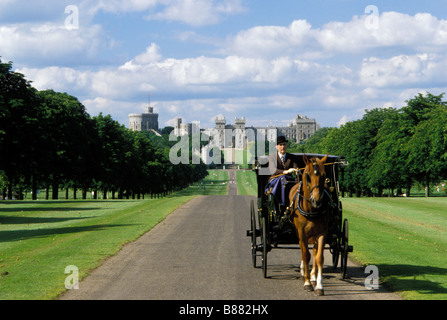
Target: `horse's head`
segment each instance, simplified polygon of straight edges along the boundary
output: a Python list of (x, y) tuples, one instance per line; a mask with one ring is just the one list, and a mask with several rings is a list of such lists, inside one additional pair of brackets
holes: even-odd
[(309, 194), (307, 199), (310, 199), (311, 205), (313, 209), (319, 209), (323, 204), (325, 176), (325, 167), (324, 165), (327, 159), (328, 155), (320, 159), (316, 157), (309, 158), (305, 155), (303, 155), (303, 159), (305, 164), (305, 168), (303, 172), (303, 176), (304, 190), (308, 190)]

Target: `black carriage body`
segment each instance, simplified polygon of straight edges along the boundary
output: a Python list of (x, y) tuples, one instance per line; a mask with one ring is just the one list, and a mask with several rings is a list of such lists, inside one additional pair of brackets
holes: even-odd
[[(279, 226), (280, 217), (282, 213), (275, 204), (275, 200), (273, 196), (266, 193), (265, 189), (271, 175), (266, 174), (268, 166), (268, 157), (264, 156), (257, 159), (255, 171), (257, 178), (257, 212), (256, 212), (254, 203), (251, 210), (252, 230), (246, 233), (252, 235), (252, 252), (254, 265), (256, 265), (256, 251), (262, 251), (262, 263), (264, 271), (264, 276), (266, 277), (267, 254), (272, 248), (276, 248), (280, 245), (295, 245), (300, 243), (294, 226), (288, 230)], [(342, 204), (339, 197), (339, 174), (346, 164), (344, 157), (333, 155), (328, 155), (325, 167), (326, 177), (330, 179), (328, 186), (332, 199), (334, 205), (330, 211), (330, 218), (328, 234), (326, 242), (333, 255), (333, 268), (337, 267), (339, 255), (345, 253), (345, 260), (342, 259), (343, 278), (346, 273), (346, 266), (347, 252), (353, 251), (350, 245), (348, 249), (347, 238), (347, 220), (343, 221), (342, 212)], [(304, 153), (292, 153), (298, 158), (298, 167), (304, 169), (305, 165), (303, 157)], [(326, 154), (313, 154), (305, 153), (308, 158), (314, 157), (323, 158)], [(256, 237), (260, 237), (261, 244), (256, 245)], [(296, 184), (301, 179), (298, 174)], [(258, 230), (255, 219), (258, 220)], [(256, 219), (252, 216), (258, 216)]]
[[(270, 177), (268, 174), (261, 174), (263, 173), (262, 169), (268, 168), (268, 156), (262, 156), (257, 159), (257, 164), (255, 170), (257, 177), (258, 188), (257, 189), (258, 198), (262, 198), (265, 193), (265, 188), (267, 184)], [(326, 176), (331, 178), (330, 186), (335, 186), (338, 181), (339, 169), (340, 165), (343, 167), (345, 163), (344, 157), (333, 155), (328, 155), (326, 163), (330, 164), (325, 167), (326, 172)], [(303, 158), (304, 153), (291, 153), (298, 158), (298, 168), (304, 168), (305, 164)], [(315, 157), (321, 158), (327, 155), (323, 154), (310, 154), (306, 153), (307, 158)], [(338, 189), (336, 195), (338, 199)]]
[[(268, 168), (268, 160), (266, 156), (260, 162), (262, 165), (256, 167), (258, 187), (258, 207), (261, 220), (263, 215), (267, 215), (267, 220), (269, 224), (267, 229), (270, 233), (270, 240), (272, 245), (285, 244), (298, 244), (299, 240), (295, 230), (283, 230), (278, 227), (279, 220), (285, 208), (280, 208), (273, 202), (277, 201), (271, 196), (265, 193), (265, 189), (270, 176), (265, 174), (265, 170), (261, 171), (261, 168)], [(330, 179), (328, 186), (331, 194), (332, 200), (336, 205), (335, 212), (331, 212), (331, 220), (329, 228), (328, 242), (333, 241), (329, 238), (338, 238), (341, 227), (342, 216), (341, 203), (339, 200), (338, 175), (339, 177), (339, 165), (344, 163), (344, 158), (336, 155), (328, 155), (325, 167), (326, 177)], [(303, 157), (304, 153), (292, 153), (297, 157), (298, 163), (298, 168), (302, 169), (306, 166)], [(327, 155), (321, 154), (306, 154), (308, 158), (316, 157), (321, 158)], [(299, 182), (300, 175), (298, 175), (295, 184)]]

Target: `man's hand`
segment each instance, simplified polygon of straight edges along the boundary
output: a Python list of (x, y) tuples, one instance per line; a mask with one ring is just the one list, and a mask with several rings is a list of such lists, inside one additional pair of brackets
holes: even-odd
[(283, 171), (284, 174), (289, 174), (293, 173), (297, 171), (297, 169), (293, 168)]

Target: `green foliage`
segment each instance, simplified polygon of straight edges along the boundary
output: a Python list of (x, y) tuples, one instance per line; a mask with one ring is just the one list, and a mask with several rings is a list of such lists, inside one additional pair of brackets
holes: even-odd
[(117, 191), (119, 198), (148, 193), (165, 193), (182, 188), (207, 176), (206, 166), (202, 164), (192, 165), (184, 164), (173, 167), (169, 160), (169, 150), (173, 143), (169, 141), (168, 128), (160, 138), (148, 133), (132, 132), (107, 115), (100, 114), (92, 119), (77, 98), (70, 95), (49, 90), (39, 91), (33, 88), (23, 75), (12, 71), (12, 62), (4, 63), (0, 61), (0, 155), (0, 185), (3, 197), (13, 198), (13, 190), (21, 200), (24, 189), (31, 189), (34, 200), (38, 188), (52, 188), (53, 199), (58, 199), (59, 187), (72, 188), (75, 195), (78, 188), (82, 189), (84, 199), (88, 190), (112, 191), (112, 198)]
[(349, 164), (344, 171), (343, 180), (341, 184), (342, 190), (351, 194), (364, 195), (381, 194), (387, 189), (391, 191), (405, 189), (408, 196), (412, 186), (416, 183), (424, 186), (427, 191), (425, 195), (429, 195), (430, 186), (434, 184), (447, 179), (447, 103), (442, 101), (443, 94), (436, 96), (428, 93), (424, 96), (420, 94), (407, 101), (407, 105), (401, 109), (387, 108), (378, 108), (367, 110), (362, 119), (349, 122), (339, 128), (324, 128), (320, 130), (312, 137), (304, 143), (291, 145), (289, 151), (293, 152), (316, 153), (327, 153), (345, 156)]

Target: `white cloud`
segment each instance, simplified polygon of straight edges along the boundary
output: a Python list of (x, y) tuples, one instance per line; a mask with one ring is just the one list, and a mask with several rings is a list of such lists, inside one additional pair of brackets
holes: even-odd
[(145, 19), (152, 20), (175, 21), (184, 23), (194, 26), (203, 26), (218, 23), (224, 16), (242, 13), (245, 9), (240, 0), (147, 0), (106, 0), (96, 1), (86, 0), (89, 13), (93, 15), (100, 11), (113, 13), (130, 12), (146, 12)]
[(417, 54), (415, 55), (400, 55), (392, 57), (388, 59), (381, 59), (373, 57), (365, 59), (362, 64), (359, 74), (362, 83), (366, 85), (380, 87), (391, 86), (414, 85), (425, 85), (431, 82), (445, 81), (444, 71), (447, 66), (447, 56), (430, 54)]
[(349, 22), (331, 22), (326, 24), (316, 34), (316, 38), (323, 48), (328, 51), (353, 52), (358, 52), (373, 48), (388, 47), (405, 47), (412, 50), (420, 48), (429, 49), (435, 51), (439, 50), (438, 46), (443, 46), (447, 45), (447, 20), (439, 20), (435, 17), (427, 13), (412, 16), (396, 12), (385, 12), (379, 17), (378, 24), (378, 28), (370, 29), (366, 27), (366, 20), (367, 16), (355, 17)]
[(238, 14), (247, 10), (242, 4), (242, 0), (83, 0), (70, 2), (57, 0), (2, 0), (0, 3), (0, 25), (7, 23), (27, 23), (52, 24), (63, 25), (68, 15), (65, 11), (67, 5), (72, 5), (78, 7), (79, 17), (81, 23), (81, 27), (88, 27), (92, 22), (95, 16), (100, 12), (112, 14), (132, 13), (139, 12), (143, 14), (144, 18), (149, 20), (174, 21), (183, 23), (194, 26), (202, 26), (215, 24), (223, 20), (226, 16)]
[(367, 27), (367, 16), (354, 16), (350, 22), (330, 22), (317, 29), (312, 27), (306, 20), (295, 20), (288, 27), (276, 26), (259, 26), (241, 31), (233, 37), (229, 38), (222, 51), (228, 54), (235, 54), (245, 56), (264, 57), (284, 54), (309, 58), (313, 55), (313, 59), (341, 53), (356, 53), (388, 47), (393, 47), (400, 51), (404, 48), (409, 51), (442, 52), (447, 44), (447, 20), (440, 20), (428, 13), (418, 14), (413, 16), (395, 12), (384, 12), (379, 18), (378, 28), (372, 29)]
[(161, 60), (162, 56), (160, 52), (160, 47), (156, 44), (151, 42), (151, 46), (147, 47), (145, 52), (136, 56), (135, 58), (130, 61), (125, 63), (121, 68), (123, 69), (127, 69), (132, 70), (130, 69), (138, 68), (139, 66), (157, 62)]
[(264, 57), (289, 54), (295, 55), (310, 48), (305, 47), (311, 42), (312, 38), (311, 26), (306, 20), (295, 20), (288, 27), (274, 26), (258, 26), (239, 32), (235, 37), (230, 39), (223, 50), (237, 55), (255, 57)]
[[(250, 84), (263, 83), (272, 83), (280, 81), (284, 78), (289, 78), (288, 74), (293, 73), (295, 68), (293, 61), (286, 57), (273, 60), (258, 59), (235, 56), (228, 56), (224, 58), (214, 58), (202, 56), (196, 58), (176, 59), (162, 59), (153, 45), (147, 49), (145, 54), (141, 55), (125, 64), (119, 68), (119, 72), (129, 72), (142, 81), (151, 81), (157, 87), (163, 86), (168, 83), (177, 87), (189, 86), (189, 89), (194, 86), (204, 86), (226, 84), (230, 84), (238, 86), (242, 83)], [(155, 55), (156, 59), (152, 59)]]
[(55, 24), (51, 23), (41, 24), (33, 24), (23, 23), (6, 26), (0, 26), (0, 46), (2, 55), (6, 61), (8, 59), (22, 63), (39, 64), (67, 64), (74, 63), (81, 64), (88, 61), (91, 63), (98, 60), (97, 56), (100, 51), (108, 46), (104, 39), (104, 34), (102, 28), (97, 25), (82, 28), (78, 30), (69, 30), (62, 24)]
[(111, 114), (113, 119), (118, 121), (123, 124), (128, 125), (128, 113), (135, 113), (144, 112), (146, 104), (139, 102), (124, 101), (117, 99), (111, 99), (103, 97), (97, 97), (93, 99), (85, 99), (80, 102), (86, 107), (86, 111), (92, 116), (97, 116), (101, 111), (104, 115)]
[(243, 12), (245, 10), (240, 0), (223, 0), (219, 1), (215, 0), (169, 0), (163, 1), (165, 5), (164, 10), (155, 13), (151, 13), (145, 17), (150, 20), (156, 20), (179, 21), (194, 26), (201, 26), (215, 24), (219, 22), (222, 18), (222, 16), (236, 14)]
[(342, 125), (345, 125), (348, 121), (348, 117), (349, 116), (345, 115), (337, 122), (337, 125), (338, 127)]
[[(444, 73), (447, 68), (447, 23), (428, 14), (407, 15), (394, 12), (385, 12), (379, 18), (379, 29), (366, 29), (364, 16), (354, 17), (349, 22), (332, 22), (315, 29), (305, 20), (295, 20), (287, 26), (259, 26), (247, 29), (227, 38), (213, 56), (201, 55), (178, 59), (163, 56), (161, 47), (155, 41), (120, 65), (100, 65), (89, 70), (82, 67), (70, 67), (70, 59), (74, 65), (94, 64), (109, 45), (104, 30), (99, 26), (81, 25), (81, 30), (67, 30), (57, 23), (0, 25), (0, 44), (2, 59), (26, 61), (40, 61), (32, 66), (18, 69), (39, 89), (49, 88), (75, 95), (84, 100), (92, 114), (100, 112), (118, 114), (126, 120), (126, 112), (139, 112), (134, 108), (144, 108), (141, 103), (124, 101), (144, 100), (148, 91), (165, 99), (157, 104), (168, 120), (178, 116), (187, 116), (189, 121), (214, 117), (217, 113), (243, 116), (245, 112), (259, 110), (261, 119), (275, 118), (302, 113), (319, 119), (325, 117), (333, 126), (339, 118), (338, 124), (351, 120), (366, 107), (379, 107), (400, 101), (403, 90), (447, 86)], [(215, 23), (226, 15), (240, 12), (243, 8), (240, 1), (170, 0), (98, 1), (96, 8), (91, 1), (83, 1), (84, 7), (92, 10), (92, 15), (100, 10), (113, 13), (145, 11), (154, 19), (175, 20), (190, 24), (203, 25)], [(185, 41), (199, 35), (194, 31), (186, 31), (179, 36)], [(211, 40), (203, 35), (200, 41), (209, 44)]]
[(87, 71), (82, 72), (71, 68), (53, 66), (55, 67), (37, 68), (28, 68), (26, 67), (18, 69), (17, 71), (25, 75), (25, 77), (33, 82), (32, 84), (36, 89), (41, 90), (52, 89), (56, 91), (78, 93), (85, 92), (86, 88), (91, 87), (91, 72)]

